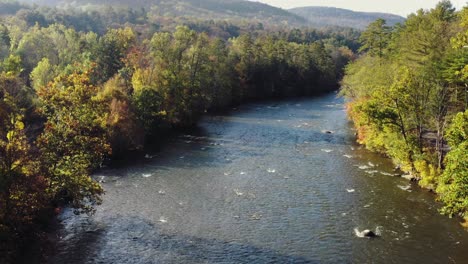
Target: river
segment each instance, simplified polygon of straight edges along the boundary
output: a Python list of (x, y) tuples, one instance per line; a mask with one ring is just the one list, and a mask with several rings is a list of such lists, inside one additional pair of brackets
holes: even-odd
[[(54, 253), (47, 257), (47, 263), (465, 263), (468, 259), (468, 233), (453, 219), (439, 215), (434, 195), (395, 175), (391, 161), (369, 152), (354, 143), (354, 134), (344, 111), (343, 101), (333, 94), (313, 99), (291, 99), (284, 101), (249, 104), (232, 110), (229, 114), (205, 117), (194, 131), (174, 137), (159, 151), (149, 151), (147, 155), (129, 163), (105, 169), (94, 176), (102, 182), (106, 192), (103, 203), (93, 217), (73, 215), (71, 211), (66, 211), (60, 216), (61, 226), (53, 235), (57, 237)], [(379, 233), (380, 237), (372, 239), (358, 237), (356, 230), (370, 229)]]

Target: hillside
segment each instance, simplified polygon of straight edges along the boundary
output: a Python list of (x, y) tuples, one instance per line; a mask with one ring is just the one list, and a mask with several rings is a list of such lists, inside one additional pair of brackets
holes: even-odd
[[(366, 28), (368, 24), (379, 18), (384, 18), (389, 25), (403, 22), (405, 19), (400, 16), (384, 13), (377, 13), (357, 12), (344, 9), (329, 7), (303, 7), (286, 10), (261, 3), (243, 0), (19, 0), (20, 2), (29, 4), (46, 5), (54, 7), (61, 7), (65, 8), (76, 7), (87, 10), (94, 7), (106, 5), (118, 8), (126, 8), (139, 9), (143, 8), (147, 11), (149, 16), (168, 17), (176, 17), (195, 18), (205, 20), (220, 20), (257, 22), (272, 26), (284, 26), (299, 27), (303, 26), (326, 27), (334, 26), (343, 27), (351, 27), (357, 29), (362, 29)], [(15, 10), (14, 2), (2, 9), (10, 9)]]
[(306, 19), (310, 22), (311, 25), (318, 27), (329, 26), (352, 27), (358, 29), (365, 29), (367, 25), (379, 18), (382, 18), (386, 20), (388, 25), (393, 25), (397, 23), (402, 23), (406, 19), (400, 16), (386, 13), (380, 13), (358, 12), (345, 9), (330, 7), (301, 7), (290, 9), (289, 11)]
[(169, 17), (193, 17), (207, 19), (246, 20), (278, 25), (284, 25), (299, 26), (307, 24), (307, 20), (302, 17), (289, 12), (285, 10), (261, 3), (242, 0), (22, 0), (23, 3), (67, 7), (65, 6), (85, 7), (91, 5), (110, 5), (114, 7), (122, 6), (134, 8), (144, 8), (152, 14)]

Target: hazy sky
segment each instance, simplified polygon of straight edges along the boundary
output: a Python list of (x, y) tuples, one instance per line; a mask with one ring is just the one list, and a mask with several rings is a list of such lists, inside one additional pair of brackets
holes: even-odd
[[(256, 0), (258, 1), (286, 9), (289, 8), (305, 6), (328, 6), (349, 9), (357, 11), (378, 12), (386, 12), (401, 15), (406, 17), (407, 15), (416, 11), (421, 8), (428, 9), (433, 8), (440, 0)], [(451, 0), (452, 4), (459, 9), (464, 6), (467, 6), (467, 0)]]

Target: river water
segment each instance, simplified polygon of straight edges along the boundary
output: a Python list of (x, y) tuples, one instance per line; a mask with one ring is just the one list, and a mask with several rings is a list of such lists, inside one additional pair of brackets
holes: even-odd
[[(48, 263), (466, 263), (468, 259), (468, 234), (455, 220), (440, 215), (433, 195), (394, 175), (393, 167), (389, 160), (369, 152), (354, 144), (354, 134), (344, 112), (343, 101), (333, 94), (314, 99), (301, 99), (245, 105), (225, 115), (207, 116), (194, 131), (174, 137), (161, 150), (149, 152), (146, 157), (99, 172), (95, 177), (101, 181), (106, 191), (103, 202), (94, 216), (74, 216), (69, 210), (60, 215), (61, 229), (54, 234), (58, 237), (55, 251), (47, 259)], [(370, 229), (380, 234), (379, 238), (371, 239), (359, 237), (355, 230)]]

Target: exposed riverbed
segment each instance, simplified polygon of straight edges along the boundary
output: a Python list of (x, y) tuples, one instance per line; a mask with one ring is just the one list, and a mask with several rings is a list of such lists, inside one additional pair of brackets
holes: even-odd
[[(48, 256), (48, 263), (465, 263), (468, 259), (468, 234), (455, 220), (439, 215), (434, 196), (403, 179), (395, 176), (391, 162), (354, 144), (354, 133), (346, 118), (341, 99), (329, 95), (314, 99), (301, 99), (245, 105), (227, 115), (206, 117), (195, 130), (172, 139), (162, 150), (153, 152), (127, 165), (106, 169), (95, 176), (103, 185), (106, 191), (103, 203), (92, 217), (74, 215), (66, 211), (61, 217), (63, 227), (54, 235), (59, 237), (54, 255)], [(354, 230), (372, 229), (382, 236), (375, 239), (360, 238)]]

